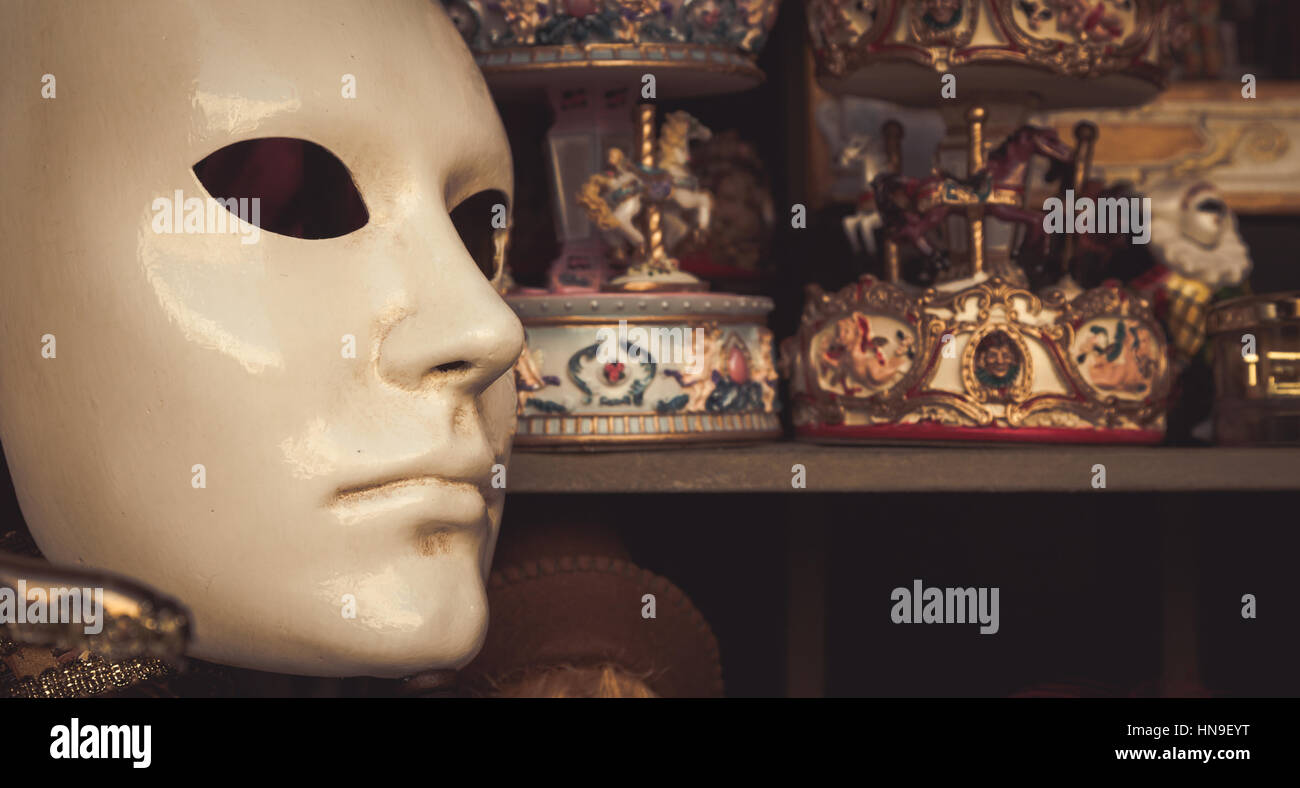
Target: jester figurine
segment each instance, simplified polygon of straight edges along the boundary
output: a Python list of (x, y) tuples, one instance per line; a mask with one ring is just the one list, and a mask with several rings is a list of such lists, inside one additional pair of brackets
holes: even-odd
[(1205, 343), (1207, 315), (1212, 302), (1247, 294), (1248, 278), (1252, 268), (1249, 252), (1238, 231), (1236, 219), (1221, 193), (1209, 182), (1184, 179), (1170, 179), (1152, 185), (1147, 191), (1152, 201), (1153, 211), (1150, 250), (1154, 259), (1151, 268), (1130, 282), (1130, 286), (1150, 297), (1166, 326), (1175, 356), (1176, 369), (1183, 369), (1200, 353)]
[(1146, 190), (1153, 202), (1149, 269), (1128, 281), (1128, 285), (1150, 299), (1169, 339), (1172, 370), (1176, 376), (1175, 404), (1169, 412), (1169, 431), (1174, 440), (1204, 442), (1212, 439), (1211, 418), (1214, 396), (1212, 345), (1206, 342), (1207, 319), (1213, 303), (1250, 293), (1249, 275), (1253, 267), (1249, 251), (1241, 237), (1235, 217), (1222, 194), (1209, 182), (1183, 178), (1170, 178), (1152, 185)]

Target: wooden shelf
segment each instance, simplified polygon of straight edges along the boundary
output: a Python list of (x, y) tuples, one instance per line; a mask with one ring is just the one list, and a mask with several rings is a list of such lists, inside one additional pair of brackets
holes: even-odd
[[(1070, 446), (956, 447), (952, 448), (832, 446), (795, 442), (775, 442), (725, 448), (684, 448), (602, 452), (514, 451), (509, 472), (508, 491), (522, 493), (655, 493), (678, 492), (717, 493), (756, 492), (783, 493), (834, 492), (1151, 492), (1300, 490), (1300, 448), (1201, 448)], [(801, 463), (806, 469), (806, 489), (793, 490), (791, 467)], [(1105, 465), (1106, 490), (1093, 490), (1093, 465)]]

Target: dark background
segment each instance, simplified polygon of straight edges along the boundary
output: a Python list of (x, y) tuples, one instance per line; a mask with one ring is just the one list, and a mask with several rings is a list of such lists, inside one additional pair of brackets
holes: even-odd
[[(1158, 695), (1162, 664), (1164, 551), (1191, 551), (1195, 575), (1189, 611), (1197, 621), (1201, 683), (1213, 695), (1293, 697), (1300, 693), (1300, 648), (1296, 635), (1300, 597), (1295, 580), (1295, 508), (1300, 497), (1293, 493), (1164, 495), (1160, 494), (809, 494), (513, 495), (508, 500), (501, 540), (506, 543), (515, 529), (545, 527), (551, 523), (614, 523), (636, 563), (673, 580), (706, 616), (719, 640), (728, 696), (779, 696), (786, 693), (789, 668), (800, 669), (804, 644), (787, 640), (791, 618), (825, 616), (826, 696), (1003, 696), (1053, 683), (1105, 695)], [(893, 625), (889, 617), (891, 591), (918, 578), (933, 586), (999, 586), (1000, 632), (981, 636), (974, 626)], [(801, 606), (791, 599), (792, 556), (807, 555), (809, 542), (823, 554), (812, 568), (825, 573), (825, 607)], [(1257, 620), (1242, 620), (1240, 597), (1253, 592), (1259, 603)]]
[[(1294, 580), (1300, 494), (819, 495), (512, 495), (501, 535), (549, 521), (615, 523), (636, 562), (675, 581), (698, 605), (719, 636), (728, 695), (783, 695), (790, 670), (799, 670), (801, 644), (787, 640), (790, 618), (824, 616), (827, 696), (1002, 696), (1051, 682), (1079, 694), (1156, 694), (1162, 669), (1165, 555), (1190, 550), (1196, 578), (1190, 599), (1175, 605), (1197, 621), (1199, 647), (1195, 656), (1205, 688), (1216, 695), (1300, 695), (1300, 593)], [(686, 109), (716, 132), (734, 128), (757, 146), (768, 168), (778, 221), (764, 293), (777, 302), (769, 324), (778, 340), (795, 332), (809, 281), (834, 290), (866, 272), (850, 253), (838, 222), (852, 207), (833, 205), (811, 214), (807, 230), (790, 230), (788, 206), (809, 200), (802, 173), (807, 164), (805, 26), (803, 3), (786, 0), (759, 64), (768, 80), (753, 91), (689, 101), (661, 102), (662, 111)], [(1266, 79), (1300, 79), (1300, 3), (1289, 0), (1224, 1), (1223, 19), (1233, 23), (1238, 63), (1227, 68)], [(937, 586), (1000, 586), (1002, 631), (985, 637), (969, 626), (892, 625), (889, 592), (918, 578)], [(1240, 229), (1256, 265), (1250, 281), (1255, 292), (1300, 289), (1300, 220), (1293, 216), (1241, 216)], [(501, 107), (514, 146), (519, 207), (546, 201), (548, 188), (540, 143), (550, 122), (544, 103)], [(516, 268), (555, 257), (550, 215), (519, 212), (512, 254)], [(801, 609), (791, 596), (792, 554), (820, 551), (810, 570), (825, 573), (825, 605)], [(1259, 601), (1259, 619), (1242, 620), (1240, 596), (1253, 592)]]

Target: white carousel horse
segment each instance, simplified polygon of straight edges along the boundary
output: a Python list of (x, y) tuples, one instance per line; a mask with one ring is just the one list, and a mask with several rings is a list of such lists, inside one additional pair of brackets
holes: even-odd
[[(711, 131), (686, 112), (674, 112), (667, 116), (660, 133), (657, 165), (672, 176), (674, 186), (667, 198), (673, 202), (685, 213), (695, 212), (695, 226), (701, 233), (709, 227), (713, 196), (701, 186), (689, 168), (690, 154), (690, 142), (696, 140), (704, 141), (711, 138)], [(680, 217), (674, 216), (676, 220), (680, 221)]]
[(844, 230), (854, 252), (860, 252), (864, 249), (870, 254), (876, 254), (875, 231), (883, 227), (883, 218), (874, 205), (872, 183), (876, 176), (885, 172), (885, 157), (879, 137), (855, 133), (838, 153), (838, 165), (848, 167), (860, 163), (862, 168), (862, 193), (865, 197), (860, 201), (858, 211), (842, 220)]
[[(646, 238), (635, 222), (647, 200), (664, 207), (661, 218), (666, 249), (671, 249), (691, 232), (703, 232), (709, 224), (713, 198), (689, 169), (690, 141), (710, 139), (710, 131), (686, 112), (675, 112), (667, 116), (660, 132), (655, 166), (648, 169), (633, 163), (618, 149), (609, 150), (608, 171), (592, 175), (579, 192), (578, 201), (602, 231), (607, 242), (620, 255), (631, 249), (643, 249)], [(683, 214), (694, 214), (691, 219), (683, 218)]]

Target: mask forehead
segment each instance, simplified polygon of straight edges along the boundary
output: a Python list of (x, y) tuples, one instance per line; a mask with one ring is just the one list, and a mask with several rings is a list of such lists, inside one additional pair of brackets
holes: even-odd
[[(144, 0), (125, 11), (116, 4), (21, 3), (9, 17), (14, 21), (5, 40), (7, 73), (28, 74), (36, 63), (58, 79), (59, 101), (44, 101), (37, 89), (10, 86), (5, 104), (16, 99), (15, 127), (29, 126), (31, 132), (14, 141), (13, 153), (24, 149), (23, 138), (48, 152), (42, 166), (61, 168), (81, 194), (110, 179), (120, 189), (134, 179), (153, 189), (168, 187), (177, 168), (186, 169), (216, 149), (239, 140), (274, 136), (303, 137), (330, 149), (349, 167), (371, 210), (383, 214), (386, 200), (398, 199), (413, 188), (431, 188), (452, 204), (485, 187), (512, 193), (508, 144), (486, 87), (464, 44), (438, 4), (429, 0), (397, 0), (381, 3), (235, 0), (219, 3)], [(345, 80), (355, 80), (355, 98), (344, 98)], [(57, 182), (44, 170), (36, 174), (42, 183)], [(22, 30), (41, 30), (42, 35), (24, 36)], [(134, 165), (124, 174), (120, 162)]]

